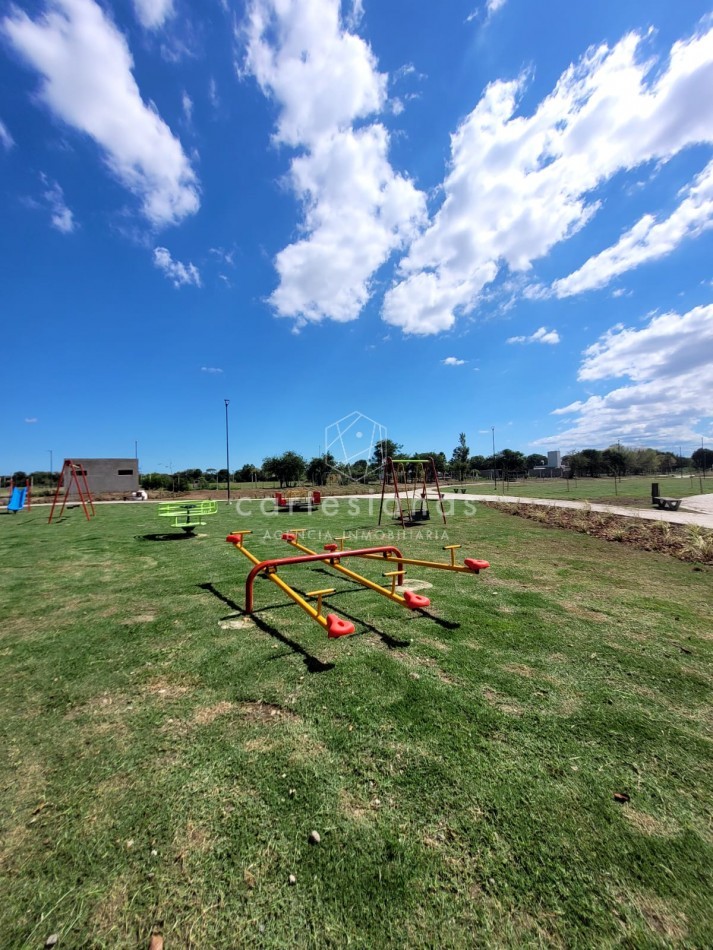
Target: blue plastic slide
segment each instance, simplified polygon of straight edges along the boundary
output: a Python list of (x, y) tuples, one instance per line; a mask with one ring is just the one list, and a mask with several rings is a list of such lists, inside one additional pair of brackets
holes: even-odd
[(12, 491), (10, 499), (7, 506), (7, 510), (10, 512), (16, 513), (24, 508), (27, 491), (27, 488), (19, 488), (15, 487)]

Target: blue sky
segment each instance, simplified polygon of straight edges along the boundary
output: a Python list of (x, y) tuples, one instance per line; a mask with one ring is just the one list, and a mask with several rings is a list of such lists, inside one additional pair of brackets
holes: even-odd
[(523, 0), (204, 0), (27, 0), (0, 5), (0, 310), (2, 314), (4, 399), (0, 419), (0, 471), (40, 470), (67, 457), (132, 456), (137, 442), (142, 471), (225, 465), (225, 398), (229, 399), (231, 468), (292, 448), (310, 458), (324, 448), (327, 426), (356, 410), (377, 421), (408, 451), (452, 450), (464, 430), (472, 453), (489, 453), (494, 426), (497, 445), (527, 452), (641, 444), (688, 452), (713, 441), (713, 21), (710, 2)]

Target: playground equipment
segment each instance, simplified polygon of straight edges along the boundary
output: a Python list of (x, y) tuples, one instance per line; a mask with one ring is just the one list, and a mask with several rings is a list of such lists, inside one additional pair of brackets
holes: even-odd
[[(436, 466), (433, 458), (423, 459), (394, 459), (386, 457), (383, 469), (381, 498), (378, 524), (381, 525), (387, 486), (391, 482), (394, 490), (394, 509), (392, 517), (400, 522), (404, 528), (430, 519), (429, 501), (427, 487), (427, 478), (435, 484), (437, 504), (444, 524), (446, 520)], [(409, 470), (412, 475), (412, 488), (409, 492), (408, 478)]]
[(59, 514), (60, 518), (63, 513), (73, 487), (75, 489), (78, 499), (82, 506), (87, 520), (96, 514), (94, 503), (86, 478), (86, 472), (82, 466), (69, 459), (65, 459), (62, 468), (53, 500), (48, 522), (52, 522), (56, 506), (60, 493), (64, 488), (64, 496)]
[[(246, 580), (246, 613), (252, 613), (254, 609), (254, 581), (259, 576), (264, 576), (275, 584), (326, 630), (330, 639), (355, 633), (354, 624), (333, 614), (323, 615), (322, 598), (335, 592), (333, 587), (308, 592), (303, 596), (278, 574), (278, 569), (287, 566), (320, 562), (361, 585), (410, 610), (423, 609), (431, 605), (429, 599), (410, 590), (397, 591), (397, 587), (403, 585), (405, 575), (404, 564), (411, 564), (467, 573), (478, 573), (489, 566), (489, 562), (466, 558), (462, 566), (455, 564), (455, 551), (460, 545), (446, 546), (451, 553), (450, 563), (445, 563), (405, 558), (399, 549), (392, 545), (353, 549), (343, 549), (343, 537), (341, 549), (335, 542), (325, 545), (324, 553), (319, 553), (303, 545), (297, 538), (303, 528), (282, 534), (282, 539), (303, 553), (297, 556), (260, 560), (244, 545), (244, 537), (253, 533), (249, 530), (236, 530), (225, 538), (253, 564)], [(384, 572), (384, 576), (390, 579), (390, 586), (386, 587), (344, 566), (341, 561), (347, 558), (363, 558), (395, 565), (395, 570)], [(304, 598), (316, 598), (317, 606), (311, 604)]]
[(310, 511), (314, 508), (318, 508), (321, 503), (321, 493), (318, 491), (310, 491), (303, 489), (294, 489), (275, 493), (275, 505), (279, 511)]
[(172, 526), (181, 528), (188, 534), (192, 534), (197, 526), (205, 526), (204, 516), (217, 514), (217, 502), (213, 500), (205, 500), (197, 502), (169, 502), (159, 504), (158, 513), (159, 517), (173, 518)]
[(15, 514), (26, 507), (29, 511), (31, 508), (31, 485), (28, 477), (24, 487), (15, 486), (13, 479), (10, 484), (10, 496), (6, 507), (8, 512)]

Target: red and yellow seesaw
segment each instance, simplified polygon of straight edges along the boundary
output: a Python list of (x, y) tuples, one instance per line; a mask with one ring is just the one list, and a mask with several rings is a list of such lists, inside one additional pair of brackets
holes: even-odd
[[(411, 610), (426, 608), (431, 604), (429, 598), (405, 589), (402, 595), (395, 590), (403, 582), (405, 564), (465, 573), (477, 573), (489, 567), (489, 562), (466, 557), (462, 566), (455, 563), (455, 550), (461, 545), (447, 545), (444, 550), (450, 550), (450, 563), (436, 562), (404, 557), (398, 548), (391, 545), (345, 550), (343, 546), (344, 538), (338, 538), (342, 545), (326, 544), (324, 553), (315, 552), (298, 541), (298, 530), (282, 534), (282, 539), (303, 553), (296, 556), (270, 559), (261, 561), (245, 547), (243, 538), (253, 532), (249, 530), (235, 530), (225, 539), (250, 560), (253, 566), (246, 579), (246, 613), (252, 613), (254, 609), (254, 581), (259, 576), (265, 577), (274, 583), (325, 629), (330, 639), (355, 633), (354, 624), (333, 614), (322, 615), (322, 598), (335, 592), (333, 588), (307, 592), (304, 596), (317, 599), (316, 608), (278, 574), (278, 569), (289, 565), (321, 562), (365, 587)], [(343, 565), (342, 560), (347, 558), (371, 559), (395, 564), (397, 569), (384, 573), (392, 581), (389, 589)]]

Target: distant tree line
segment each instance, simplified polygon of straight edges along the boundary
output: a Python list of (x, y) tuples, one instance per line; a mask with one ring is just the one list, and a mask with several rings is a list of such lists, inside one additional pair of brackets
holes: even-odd
[[(246, 464), (230, 473), (231, 483), (273, 482), (283, 489), (307, 481), (316, 486), (325, 486), (331, 481), (368, 478), (378, 481), (384, 457), (434, 460), (439, 478), (463, 481), (475, 477), (526, 478), (536, 467), (546, 465), (547, 457), (540, 453), (526, 454), (506, 447), (492, 455), (470, 454), (465, 433), (460, 433), (458, 443), (449, 455), (440, 450), (404, 453), (402, 445), (389, 439), (377, 445), (370, 460), (360, 459), (351, 464), (339, 463), (330, 452), (308, 459), (291, 450), (263, 459), (262, 465)], [(700, 447), (689, 457), (652, 448), (633, 448), (615, 444), (604, 450), (586, 448), (563, 456), (563, 472), (570, 477), (601, 477), (667, 474), (690, 472), (713, 473), (713, 449)], [(217, 489), (228, 482), (227, 468), (190, 469), (168, 473), (151, 472), (140, 475), (140, 483), (146, 490), (182, 492), (193, 490)], [(17, 471), (12, 476), (16, 484), (23, 484), (29, 476), (36, 487), (55, 487), (59, 473)], [(406, 466), (406, 477), (416, 479), (420, 476), (418, 462)]]

